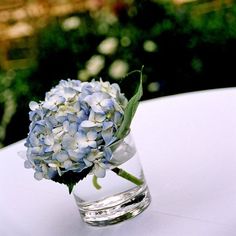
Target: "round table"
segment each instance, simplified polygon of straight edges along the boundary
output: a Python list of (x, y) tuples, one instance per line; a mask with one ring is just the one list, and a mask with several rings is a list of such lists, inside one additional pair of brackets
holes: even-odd
[(112, 226), (99, 228), (88, 226), (81, 221), (73, 196), (68, 194), (67, 187), (47, 180), (37, 181), (33, 178), (33, 170), (24, 168), (22, 159), (18, 156), (18, 151), (25, 151), (24, 140), (8, 146), (0, 150), (0, 236), (65, 236), (91, 235), (116, 236), (130, 235), (167, 236), (236, 236), (236, 230), (236, 127), (236, 88), (227, 88), (195, 92), (159, 98), (141, 102), (132, 124), (132, 131), (152, 197), (152, 203), (143, 213), (131, 220)]

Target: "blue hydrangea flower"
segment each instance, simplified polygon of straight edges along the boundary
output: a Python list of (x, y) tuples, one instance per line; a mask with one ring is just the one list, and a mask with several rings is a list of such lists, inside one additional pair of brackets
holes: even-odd
[(63, 80), (56, 86), (46, 93), (45, 100), (40, 102), (30, 102), (29, 107), (30, 107), (29, 118), (31, 122), (27, 139), (25, 145), (27, 148), (27, 158), (25, 162), (25, 168), (34, 168), (35, 172), (34, 177), (39, 180), (43, 178), (50, 179), (56, 174), (63, 175), (66, 171), (80, 172), (85, 168), (93, 166), (91, 173), (98, 177), (104, 177), (106, 173), (106, 169), (109, 169), (111, 165), (112, 152), (108, 145), (116, 140), (115, 133), (120, 126), (123, 118), (125, 108), (128, 102), (124, 95), (121, 93), (118, 85), (107, 82), (100, 81), (82, 82), (78, 80), (69, 80)]

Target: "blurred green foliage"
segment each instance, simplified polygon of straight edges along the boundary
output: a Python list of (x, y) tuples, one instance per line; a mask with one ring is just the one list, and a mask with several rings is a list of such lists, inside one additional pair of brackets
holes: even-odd
[[(37, 61), (33, 63), (26, 69), (16, 70), (9, 72), (1, 72), (0, 82), (5, 84), (0, 87), (1, 98), (0, 103), (0, 115), (2, 116), (1, 129), (5, 129), (3, 136), (0, 132), (0, 142), (5, 145), (26, 137), (28, 129), (28, 104), (30, 100), (43, 100), (46, 92), (60, 80), (65, 78), (88, 80), (101, 77), (112, 82), (117, 82), (126, 73), (133, 70), (140, 69), (144, 64), (144, 93), (143, 100), (172, 94), (214, 88), (236, 86), (235, 70), (236, 52), (236, 4), (229, 7), (223, 6), (217, 10), (203, 14), (198, 14), (197, 10), (198, 5), (188, 4), (178, 7), (168, 3), (158, 3), (154, 1), (137, 0), (129, 4), (113, 5), (113, 14), (106, 12), (86, 12), (63, 18), (55, 18), (44, 28), (37, 32)], [(7, 111), (9, 96), (14, 105), (8, 118), (4, 121), (4, 115)], [(8, 95), (3, 94), (10, 91)]]

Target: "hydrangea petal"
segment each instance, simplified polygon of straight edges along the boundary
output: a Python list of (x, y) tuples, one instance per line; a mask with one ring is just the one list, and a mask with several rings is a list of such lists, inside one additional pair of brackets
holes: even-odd
[(34, 174), (34, 178), (37, 180), (42, 180), (43, 178), (43, 173), (41, 172), (35, 172)]
[(90, 161), (86, 159), (84, 159), (84, 162), (87, 167), (93, 166), (91, 165), (94, 164)]
[(54, 153), (56, 153), (60, 151), (61, 151), (61, 144), (57, 143), (58, 144), (53, 145), (53, 149)]
[(52, 111), (56, 111), (57, 110), (57, 106), (53, 103), (55, 102), (48, 101), (45, 101), (42, 106), (44, 108)]
[(96, 113), (94, 118), (96, 122), (100, 122), (100, 123), (104, 121), (106, 119), (106, 115), (101, 113)]
[(97, 136), (97, 132), (95, 131), (88, 131), (87, 136), (88, 140), (91, 140), (89, 141), (93, 140), (92, 141), (95, 140), (96, 140)]
[(93, 170), (94, 175), (95, 175), (99, 178), (104, 178), (106, 173), (106, 170), (99, 165), (100, 164), (95, 163)]
[(26, 160), (24, 163), (24, 167), (28, 169), (33, 167), (32, 163), (30, 161)]
[(112, 128), (108, 128), (110, 129), (102, 130), (102, 136), (105, 142), (105, 144), (106, 144), (110, 143), (112, 139), (114, 134), (113, 133), (113, 129)]
[(101, 106), (107, 110), (108, 110), (112, 109), (113, 105), (113, 103), (112, 99), (105, 99), (100, 102)]
[(39, 109), (39, 104), (36, 102), (35, 101), (31, 101), (29, 104), (29, 108), (33, 111), (36, 111), (34, 110)]
[(82, 122), (80, 126), (83, 128), (88, 128), (95, 127), (99, 124), (97, 124), (94, 122), (87, 120), (86, 120)]
[(114, 123), (110, 121), (108, 122), (103, 122), (103, 130), (105, 130), (111, 128), (114, 124)]
[(63, 162), (67, 160), (68, 159), (68, 155), (64, 152), (60, 152), (60, 153), (55, 154), (55, 158), (60, 162)]
[(104, 156), (106, 160), (110, 161), (112, 157), (112, 153), (111, 148), (107, 147), (109, 148), (105, 148), (104, 152)]
[(48, 136), (46, 136), (44, 140), (44, 143), (47, 145), (53, 145), (54, 143), (54, 139), (52, 135)]
[(97, 146), (97, 145), (96, 141), (89, 141), (87, 142), (88, 146), (89, 146), (93, 148), (96, 148)]
[(63, 164), (64, 168), (67, 169), (71, 168), (73, 164), (71, 160), (66, 160)]

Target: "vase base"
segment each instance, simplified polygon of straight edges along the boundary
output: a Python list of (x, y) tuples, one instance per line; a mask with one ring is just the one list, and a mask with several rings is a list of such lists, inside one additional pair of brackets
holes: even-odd
[(136, 187), (128, 191), (112, 196), (103, 199), (99, 201), (84, 204), (78, 199), (75, 200), (79, 208), (80, 213), (83, 220), (86, 223), (93, 226), (106, 226), (115, 224), (134, 217), (144, 211), (149, 205), (151, 201), (151, 197), (147, 185), (141, 185), (143, 186)]

